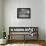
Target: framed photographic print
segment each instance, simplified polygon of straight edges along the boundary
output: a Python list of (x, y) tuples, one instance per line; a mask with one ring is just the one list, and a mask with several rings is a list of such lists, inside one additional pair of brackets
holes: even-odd
[(17, 8), (17, 18), (30, 18), (31, 16), (30, 17), (31, 13), (31, 9), (29, 8)]

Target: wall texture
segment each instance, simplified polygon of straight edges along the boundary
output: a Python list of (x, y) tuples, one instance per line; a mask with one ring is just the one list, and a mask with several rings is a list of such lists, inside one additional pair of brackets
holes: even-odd
[[(39, 39), (45, 39), (45, 11), (44, 0), (4, 0), (4, 20), (5, 32), (6, 30), (8, 36), (9, 32), (9, 27), (11, 26), (16, 27), (20, 26), (18, 27), (23, 26), (25, 27), (26, 26), (34, 27), (34, 26), (39, 28)], [(31, 8), (31, 18), (29, 19), (17, 19), (17, 8)]]
[(45, 1), (45, 41), (46, 39), (46, 0)]
[(2, 38), (2, 0), (0, 0), (0, 38)]

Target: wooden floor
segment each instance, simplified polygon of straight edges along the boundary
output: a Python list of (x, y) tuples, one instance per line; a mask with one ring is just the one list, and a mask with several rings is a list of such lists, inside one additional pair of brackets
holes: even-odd
[(6, 46), (8, 44), (21, 44), (19, 43), (24, 44), (22, 43), (27, 44), (38, 44), (44, 46), (46, 46), (46, 42), (43, 40), (8, 40), (7, 44), (3, 45), (0, 45), (1, 46)]

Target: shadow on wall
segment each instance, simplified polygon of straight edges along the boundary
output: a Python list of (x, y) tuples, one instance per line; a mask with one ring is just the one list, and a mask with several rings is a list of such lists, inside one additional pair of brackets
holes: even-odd
[(0, 31), (0, 39), (3, 38), (3, 34), (1, 30)]

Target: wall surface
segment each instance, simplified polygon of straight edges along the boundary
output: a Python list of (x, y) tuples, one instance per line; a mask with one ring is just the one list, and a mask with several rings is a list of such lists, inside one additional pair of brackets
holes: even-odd
[[(34, 26), (39, 28), (38, 32), (39, 30), (39, 39), (45, 39), (45, 5), (44, 7), (45, 3), (44, 5), (44, 0), (4, 0), (4, 20), (5, 32), (6, 30), (8, 36), (9, 32), (9, 28), (10, 26), (14, 27), (18, 27), (22, 26), (27, 27), (27, 26), (34, 27)], [(29, 19), (17, 19), (17, 8), (31, 8), (31, 18)]]
[(2, 36), (2, 0), (0, 0), (0, 39)]
[(46, 0), (45, 1), (45, 41), (46, 39)]

